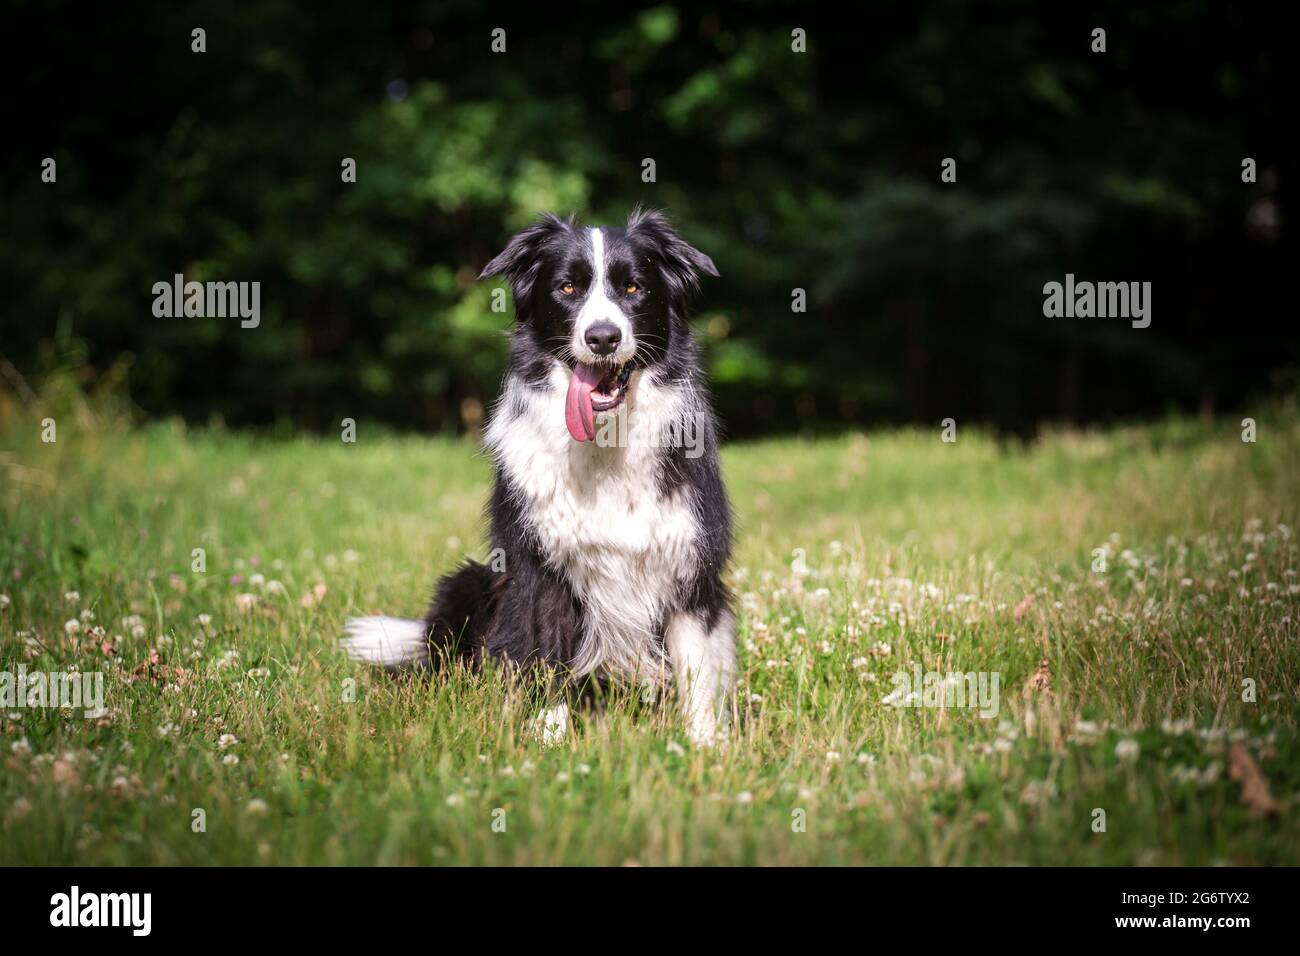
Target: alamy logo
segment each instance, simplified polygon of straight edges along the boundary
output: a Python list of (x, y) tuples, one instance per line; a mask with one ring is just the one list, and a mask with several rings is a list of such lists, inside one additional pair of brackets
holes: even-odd
[(703, 455), (706, 429), (703, 417), (699, 415), (688, 415), (674, 419), (665, 426), (655, 427), (651, 425), (652, 418), (639, 416), (634, 410), (623, 414), (606, 416), (598, 423), (594, 443), (600, 447), (627, 447), (682, 448), (686, 458), (694, 459)]
[(882, 702), (886, 705), (902, 708), (930, 708), (961, 709), (978, 707), (980, 718), (990, 719), (997, 716), (999, 711), (1000, 674), (996, 672), (923, 672), (917, 663), (911, 672), (899, 671), (892, 676), (894, 687)]
[(151, 933), (151, 893), (81, 893), (78, 886), (73, 885), (69, 893), (56, 893), (51, 898), (50, 925), (56, 927), (130, 927), (136, 937), (147, 936)]
[(161, 281), (154, 284), (151, 290), (154, 296), (153, 315), (161, 318), (184, 317), (239, 317), (241, 328), (256, 328), (260, 323), (260, 282), (210, 282), (185, 281), (183, 274), (175, 274), (172, 283)]
[(19, 663), (15, 672), (0, 670), (0, 708), (10, 709), (41, 708), (84, 708), (87, 717), (102, 716), (104, 709), (104, 672), (28, 672), (25, 664)]
[(1073, 273), (1067, 273), (1064, 284), (1053, 281), (1043, 285), (1043, 313), (1045, 317), (1092, 318), (1129, 318), (1133, 328), (1147, 328), (1151, 322), (1151, 282), (1076, 282)]

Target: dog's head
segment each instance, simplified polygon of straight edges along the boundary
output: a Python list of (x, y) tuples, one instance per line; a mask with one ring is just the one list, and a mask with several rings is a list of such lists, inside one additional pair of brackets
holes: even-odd
[(719, 275), (711, 259), (681, 238), (659, 212), (636, 210), (623, 228), (585, 228), (547, 214), (511, 239), (506, 248), (485, 267), (480, 278), (501, 274), (509, 281), (515, 301), (518, 335), (526, 336), (532, 348), (567, 367), (571, 376), (565, 420), (574, 439), (581, 441), (594, 437), (593, 415), (615, 409), (625, 401), (632, 372), (662, 364), (676, 343), (688, 335), (686, 301), (702, 274)]

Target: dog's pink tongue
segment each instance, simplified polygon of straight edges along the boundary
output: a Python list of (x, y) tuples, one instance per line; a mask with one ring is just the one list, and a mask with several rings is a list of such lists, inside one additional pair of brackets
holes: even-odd
[(602, 378), (600, 371), (592, 367), (579, 362), (574, 369), (566, 399), (565, 418), (568, 430), (574, 440), (580, 442), (595, 439), (594, 417), (591, 394)]

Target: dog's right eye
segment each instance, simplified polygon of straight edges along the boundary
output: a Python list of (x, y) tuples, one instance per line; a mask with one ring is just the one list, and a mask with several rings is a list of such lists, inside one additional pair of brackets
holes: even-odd
[(568, 296), (574, 294), (574, 285), (570, 282), (565, 282), (560, 286), (560, 290), (563, 295)]

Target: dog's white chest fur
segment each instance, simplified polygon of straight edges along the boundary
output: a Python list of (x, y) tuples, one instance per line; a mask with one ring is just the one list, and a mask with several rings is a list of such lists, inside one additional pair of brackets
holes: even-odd
[(635, 416), (637, 427), (629, 433), (642, 439), (625, 447), (603, 447), (597, 442), (576, 442), (568, 435), (563, 414), (568, 372), (557, 364), (547, 390), (531, 389), (514, 380), (508, 381), (503, 399), (487, 430), (487, 447), (521, 498), (522, 511), (550, 566), (562, 572), (587, 611), (589, 633), (582, 635), (575, 667), (579, 674), (598, 673), (643, 679), (663, 680), (666, 665), (655, 635), (678, 595), (679, 587), (694, 571), (699, 526), (686, 490), (662, 497), (658, 485), (660, 448), (643, 437), (662, 434), (668, 423), (684, 415), (682, 396), (635, 373), (627, 400), (615, 413)]

